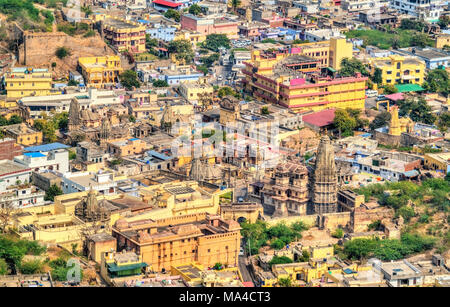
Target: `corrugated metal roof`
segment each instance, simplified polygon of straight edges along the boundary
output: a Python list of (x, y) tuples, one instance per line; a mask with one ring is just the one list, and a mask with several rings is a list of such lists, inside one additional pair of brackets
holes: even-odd
[(35, 146), (28, 147), (24, 148), (24, 151), (31, 152), (47, 152), (53, 150), (62, 149), (66, 149), (71, 147), (64, 144), (60, 143), (55, 142), (57, 143), (53, 143)]

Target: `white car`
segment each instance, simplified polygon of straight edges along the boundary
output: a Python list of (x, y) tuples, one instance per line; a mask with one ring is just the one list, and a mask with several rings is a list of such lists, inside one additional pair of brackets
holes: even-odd
[(241, 256), (244, 256), (244, 250), (242, 246), (240, 249), (239, 255)]
[(368, 98), (375, 97), (379, 94), (378, 93), (376, 90), (367, 90), (366, 93), (366, 95)]

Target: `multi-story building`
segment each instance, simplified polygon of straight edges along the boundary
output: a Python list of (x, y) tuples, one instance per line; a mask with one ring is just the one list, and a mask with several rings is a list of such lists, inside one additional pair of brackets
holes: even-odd
[(373, 58), (369, 59), (369, 68), (372, 75), (374, 74), (377, 69), (381, 70), (382, 83), (383, 85), (394, 84), (403, 84), (408, 83), (421, 85), (424, 81), (425, 69), (425, 63), (415, 57), (407, 56), (392, 55), (388, 57), (378, 58)]
[(274, 216), (286, 216), (290, 213), (299, 214), (307, 214), (307, 205), (309, 197), (308, 192), (308, 171), (304, 165), (292, 163), (285, 163), (277, 166), (270, 183), (264, 186), (264, 199), (263, 204), (266, 206), (271, 206), (275, 208)]
[(181, 29), (185, 29), (201, 33), (205, 35), (214, 34), (225, 34), (229, 39), (238, 38), (238, 23), (231, 19), (224, 17), (219, 18), (207, 17), (196, 16), (192, 14), (183, 14), (181, 17)]
[(34, 119), (41, 118), (43, 114), (50, 116), (55, 113), (65, 112), (69, 111), (72, 100), (76, 99), (80, 107), (80, 110), (91, 109), (94, 107), (117, 106), (123, 102), (123, 98), (111, 90), (98, 90), (95, 88), (89, 88), (89, 90), (85, 92), (76, 92), (59, 95), (54, 95), (34, 97), (24, 97), (19, 100), (19, 105), (23, 107), (22, 109), (26, 109), (29, 116)]
[(425, 20), (429, 22), (437, 21), (444, 10), (444, 1), (440, 0), (390, 0), (390, 7), (397, 10), (400, 14), (406, 14)]
[(16, 139), (8, 138), (2, 138), (4, 139), (0, 139), (0, 160), (12, 160), (13, 158), (22, 154), (23, 150), (22, 146), (18, 145), (15, 140)]
[(4, 80), (8, 98), (19, 98), (29, 96), (38, 96), (49, 95), (51, 91), (52, 87), (52, 76), (48, 69), (36, 69), (24, 67), (11, 68), (13, 69), (8, 73), (7, 73)]
[(380, 10), (381, 7), (386, 6), (389, 4), (389, 0), (345, 0), (341, 1), (341, 8), (351, 13), (370, 10)]
[(211, 84), (199, 83), (182, 83), (179, 88), (179, 91), (182, 96), (190, 102), (196, 104), (200, 104), (204, 99), (209, 100), (207, 99), (212, 99), (213, 95), (213, 88)]
[(145, 52), (145, 26), (140, 24), (125, 20), (111, 17), (106, 17), (102, 22), (102, 28), (104, 35), (105, 39), (115, 48), (120, 52), (125, 51), (133, 53), (140, 53)]
[(425, 62), (427, 69), (433, 69), (441, 67), (446, 68), (450, 66), (450, 53), (439, 49), (429, 47), (425, 48), (413, 47), (405, 48), (393, 50), (394, 53), (406, 56), (413, 56), (417, 57)]
[(107, 143), (109, 153), (117, 157), (121, 157), (143, 153), (150, 146), (146, 142), (141, 140), (137, 138), (132, 138), (130, 139), (118, 140)]
[(252, 52), (252, 60), (245, 63), (246, 67), (242, 72), (247, 76), (243, 81), (245, 85), (245, 90), (252, 93), (254, 97), (265, 102), (282, 105), (297, 112), (307, 109), (311, 109), (315, 111), (330, 108), (353, 108), (364, 109), (365, 93), (367, 77), (363, 77), (359, 73), (352, 77), (345, 77), (335, 78), (317, 73), (320, 64), (319, 60), (285, 51), (269, 52), (262, 53), (257, 50)]
[(38, 131), (29, 127), (24, 123), (20, 123), (22, 124), (17, 124), (6, 126), (1, 129), (6, 136), (12, 138), (19, 144), (27, 146), (37, 144), (41, 144), (43, 140), (43, 135), (42, 131)]
[(106, 85), (112, 85), (119, 82), (119, 75), (123, 70), (121, 64), (120, 57), (115, 55), (116, 56), (90, 57), (80, 57), (78, 60), (78, 64), (80, 68), (85, 81), (86, 86), (90, 86), (100, 88)]
[(30, 182), (31, 169), (15, 162), (8, 160), (0, 160), (0, 193), (4, 193), (10, 187), (21, 183)]
[(48, 144), (37, 146), (28, 147), (24, 148), (25, 153), (21, 156), (14, 157), (14, 161), (37, 172), (49, 170), (64, 173), (69, 171), (69, 165), (68, 150), (69, 146), (63, 144), (57, 143)]
[(226, 221), (217, 216), (203, 213), (201, 214), (193, 214), (155, 220), (147, 219), (130, 222), (120, 219), (116, 222), (112, 230), (113, 237), (117, 238), (119, 251), (125, 249), (129, 250), (134, 249), (150, 267), (152, 271), (159, 272), (169, 271), (171, 267), (196, 262), (202, 265), (211, 267), (218, 263), (228, 266), (238, 266), (238, 254), (240, 246), (240, 225), (235, 221)]

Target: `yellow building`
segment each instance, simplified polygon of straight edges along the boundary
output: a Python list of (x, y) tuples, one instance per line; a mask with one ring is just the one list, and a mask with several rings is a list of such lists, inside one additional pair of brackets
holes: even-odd
[(174, 39), (175, 40), (187, 40), (191, 42), (193, 48), (195, 49), (197, 46), (197, 44), (202, 42), (206, 40), (206, 35), (203, 34), (199, 32), (195, 32), (187, 30), (182, 30), (177, 32), (176, 33)]
[(145, 26), (137, 23), (122, 19), (113, 17), (106, 17), (102, 22), (102, 27), (105, 39), (115, 48), (120, 52), (125, 51), (132, 53), (140, 53), (145, 52), (145, 30), (146, 30)]
[(187, 100), (192, 103), (197, 104), (201, 104), (201, 102), (205, 99), (212, 99), (214, 90), (211, 84), (205, 83), (182, 83), (179, 87), (180, 94)]
[(445, 47), (443, 46), (448, 46), (450, 49), (450, 34), (441, 34), (436, 37), (435, 44), (435, 48), (441, 49)]
[(50, 72), (46, 69), (37, 69), (22, 67), (18, 67), (13, 69), (5, 75), (5, 82), (7, 94), (7, 98), (19, 98), (29, 96), (42, 96), (49, 95), (52, 88), (52, 77)]
[(369, 69), (371, 74), (374, 75), (377, 68), (381, 70), (382, 83), (383, 85), (404, 84), (422, 84), (424, 80), (425, 70), (425, 63), (414, 57), (408, 57), (396, 55), (392, 55), (388, 57), (373, 58), (369, 59)]
[(314, 42), (312, 43), (296, 44), (296, 47), (300, 48), (300, 54), (304, 55), (320, 60), (321, 67), (330, 67), (336, 70), (340, 70), (340, 65), (343, 58), (352, 58), (353, 54), (353, 47), (352, 43), (343, 38), (332, 38), (328, 41)]
[(171, 268), (171, 276), (181, 276), (186, 283), (187, 284), (192, 287), (200, 286), (209, 287), (243, 287), (243, 281), (241, 273), (237, 267), (225, 268), (218, 270), (209, 270), (199, 263), (191, 263), (189, 264), (173, 266)]
[(78, 59), (78, 63), (82, 71), (82, 74), (85, 80), (85, 84), (88, 86), (93, 86), (97, 88), (101, 88), (105, 84), (114, 84), (119, 81), (119, 76), (123, 69), (121, 66), (121, 61), (119, 56), (105, 56), (101, 57), (81, 57)]
[(43, 142), (43, 135), (42, 131), (37, 131), (30, 128), (24, 123), (20, 124), (16, 124), (2, 127), (3, 132), (6, 137), (10, 137), (16, 140), (16, 144), (17, 143), (21, 145), (28, 146), (40, 144)]
[(353, 77), (334, 78), (318, 74), (319, 65), (319, 59), (312, 59), (308, 56), (294, 55), (290, 54), (286, 51), (261, 53), (258, 49), (252, 52), (252, 59), (245, 63), (246, 67), (243, 72), (246, 77), (243, 81), (247, 92), (251, 92), (256, 99), (268, 103), (278, 104), (291, 109), (295, 112), (299, 112), (308, 109), (315, 111), (330, 108), (349, 108), (364, 109), (366, 84), (367, 78), (358, 73)]
[(430, 169), (443, 171), (444, 173), (448, 173), (450, 170), (449, 165), (450, 167), (450, 153), (428, 153), (430, 154), (425, 154), (424, 159), (424, 166)]

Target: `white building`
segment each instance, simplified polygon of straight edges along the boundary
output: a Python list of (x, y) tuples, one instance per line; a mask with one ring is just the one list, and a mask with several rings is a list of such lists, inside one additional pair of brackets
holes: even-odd
[(98, 173), (82, 172), (68, 173), (63, 176), (62, 189), (64, 194), (86, 191), (91, 189), (96, 190), (102, 195), (106, 195), (115, 194), (118, 186), (118, 184), (121, 178), (115, 177), (114, 173), (110, 172), (105, 172), (99, 171)]
[(342, 0), (341, 5), (342, 9), (352, 13), (357, 12), (369, 10), (375, 10), (373, 13), (377, 14), (376, 10), (378, 10), (379, 11), (381, 7), (390, 5), (389, 4), (389, 0)]
[(63, 112), (68, 112), (69, 110), (71, 100), (75, 98), (78, 100), (81, 110), (91, 108), (95, 106), (107, 106), (118, 105), (123, 102), (123, 97), (122, 97), (113, 91), (109, 90), (98, 90), (91, 87), (88, 91), (71, 93), (59, 95), (39, 96), (34, 96), (24, 97), (19, 100), (19, 104), (28, 107), (30, 110), (30, 116), (33, 118), (40, 118), (43, 112), (50, 116), (51, 111), (58, 113)]
[(308, 42), (313, 42), (326, 41), (333, 37), (345, 38), (345, 36), (344, 35), (340, 33), (339, 29), (335, 28), (333, 29), (319, 29), (307, 30), (304, 35), (304, 39), (310, 41)]
[(57, 143), (28, 147), (24, 149), (26, 151), (23, 155), (15, 157), (14, 161), (36, 172), (40, 172), (46, 170), (50, 170), (57, 171), (61, 173), (65, 173), (69, 171), (69, 154), (67, 148), (70, 147), (63, 144)]
[(19, 184), (26, 183), (30, 182), (31, 169), (22, 165), (9, 160), (0, 160), (0, 193), (3, 193), (7, 191), (9, 187)]
[(444, 10), (444, 1), (440, 0), (391, 0), (390, 7), (396, 9), (400, 13), (410, 15), (430, 22), (438, 20), (441, 14)]

